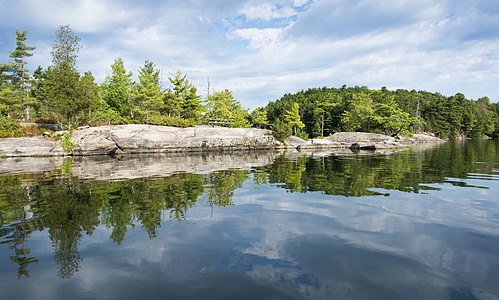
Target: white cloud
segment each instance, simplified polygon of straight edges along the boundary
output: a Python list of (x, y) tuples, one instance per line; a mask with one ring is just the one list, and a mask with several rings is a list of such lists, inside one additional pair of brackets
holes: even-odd
[(248, 4), (238, 11), (239, 13), (243, 15), (249, 20), (262, 19), (267, 21), (272, 19), (281, 18), (287, 18), (295, 15), (298, 13), (291, 7), (287, 6), (279, 7), (276, 5), (269, 3), (265, 2), (260, 4), (252, 5)]
[(279, 42), (283, 35), (285, 29), (281, 28), (266, 28), (262, 29), (252, 28), (248, 28), (246, 29), (238, 29), (228, 35), (230, 39), (231, 38), (240, 38), (250, 40), (249, 46), (254, 49), (258, 48), (262, 48), (274, 43)]
[(281, 97), (285, 93), (319, 86), (364, 85), (374, 88), (385, 86), (389, 88), (424, 89), (450, 94), (461, 92), (472, 99), (487, 95), (493, 100), (499, 100), (496, 84), (499, 80), (499, 33), (496, 29), (499, 25), (499, 11), (493, 0), (474, 1), (426, 0), (403, 1), (345, 0), (277, 0), (270, 2), (259, 2), (243, 0), (202, 2), (193, 0), (164, 2), (99, 0), (73, 1), (52, 0), (48, 1), (20, 0), (15, 2), (6, 1), (0, 2), (0, 10), (12, 12), (0, 20), (2, 39), (0, 54), (4, 62), (15, 41), (15, 28), (29, 30), (27, 44), (38, 46), (28, 68), (33, 71), (38, 64), (47, 67), (50, 63), (50, 49), (58, 26), (69, 24), (82, 39), (79, 63), (81, 71), (91, 70), (98, 81), (103, 80), (115, 58), (122, 57), (128, 70), (135, 72), (148, 58), (159, 67), (173, 71), (181, 68), (200, 91), (205, 89), (208, 76), (214, 89), (231, 89), (245, 107), (254, 108)]
[(141, 13), (141, 9), (132, 9), (124, 5), (119, 1), (103, 1), (87, 0), (75, 1), (53, 0), (48, 1), (26, 0), (22, 5), (23, 9), (15, 11), (16, 18), (29, 18), (40, 25), (53, 30), (59, 26), (69, 24), (75, 30), (82, 32), (101, 32), (110, 28), (115, 24), (127, 22), (137, 18)]
[(293, 2), (293, 6), (296, 7), (301, 7), (305, 5), (305, 4), (309, 2), (309, 0), (294, 0)]

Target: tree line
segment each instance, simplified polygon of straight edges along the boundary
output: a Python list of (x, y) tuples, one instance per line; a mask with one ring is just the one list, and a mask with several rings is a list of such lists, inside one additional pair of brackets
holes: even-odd
[(91, 72), (80, 73), (77, 64), (78, 53), (81, 47), (79, 38), (69, 26), (61, 26), (56, 32), (56, 39), (51, 52), (52, 64), (47, 68), (38, 67), (31, 75), (26, 68), (27, 59), (32, 56), (35, 47), (26, 45), (27, 31), (17, 31), (16, 49), (10, 53), (11, 62), (0, 64), (0, 99), (1, 131), (12, 129), (17, 121), (37, 120), (43, 122), (55, 122), (68, 129), (82, 125), (99, 126), (97, 125), (138, 123), (186, 127), (201, 124), (211, 119), (226, 120), (234, 127), (250, 127), (248, 108), (244, 109), (240, 103), (229, 90), (216, 91), (202, 99), (196, 87), (187, 79), (187, 75), (180, 70), (169, 77), (170, 86), (163, 90), (159, 71), (151, 61), (147, 60), (138, 71), (137, 82), (132, 79), (133, 73), (125, 69), (123, 59), (116, 58), (110, 69), (110, 74), (101, 85), (97, 84)]
[(232, 91), (225, 89), (203, 97), (198, 94), (198, 89), (187, 79), (187, 75), (178, 70), (169, 77), (169, 87), (163, 89), (160, 72), (152, 61), (146, 60), (143, 66), (138, 70), (137, 81), (132, 80), (133, 73), (125, 69), (123, 59), (116, 58), (110, 68), (110, 73), (99, 86), (90, 71), (81, 74), (78, 69), (77, 60), (80, 47), (80, 39), (69, 26), (61, 26), (55, 31), (56, 37), (51, 53), (53, 63), (47, 68), (38, 67), (31, 75), (26, 66), (36, 47), (26, 45), (27, 31), (16, 30), (16, 47), (10, 54), (10, 62), (0, 64), (0, 137), (22, 135), (18, 121), (55, 122), (68, 129), (83, 125), (98, 126), (136, 123), (185, 127), (206, 123), (210, 120), (223, 120), (225, 125), (236, 127), (254, 127), (271, 129), (278, 140), (283, 140), (292, 134), (305, 138), (325, 137), (339, 131), (360, 131), (384, 133), (394, 136), (425, 132), (431, 132), (442, 138), (455, 138), (460, 137), (475, 138), (486, 137), (497, 138), (499, 134), (499, 104), (490, 102), (488, 96), (476, 100), (468, 99), (461, 93), (448, 97), (435, 92), (402, 90), (390, 91), (383, 87), (379, 91), (365, 87), (313, 88), (284, 96), (250, 112), (233, 95)]
[[(425, 132), (432, 133), (442, 138), (455, 138), (459, 137), (474, 138), (488, 137), (496, 139), (499, 135), (499, 103), (491, 103), (489, 97), (483, 97), (477, 100), (468, 99), (461, 93), (449, 97), (436, 93), (421, 91), (399, 89), (391, 92), (384, 87), (380, 90), (373, 90), (366, 87), (348, 87), (344, 86), (340, 88), (313, 88), (293, 94), (287, 94), (276, 101), (270, 103), (260, 110), (266, 111), (268, 122), (278, 125), (280, 130), (289, 133), (293, 130), (295, 134), (303, 138), (327, 136), (340, 131), (360, 131), (381, 133), (394, 136)], [(289, 129), (290, 122), (293, 128)]]

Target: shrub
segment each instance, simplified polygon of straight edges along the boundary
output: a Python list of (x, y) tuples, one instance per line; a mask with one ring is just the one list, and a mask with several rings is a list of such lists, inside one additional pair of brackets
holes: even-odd
[(0, 117), (0, 138), (11, 137), (19, 137), (23, 135), (22, 130), (20, 125), (18, 121), (10, 118), (4, 117)]
[(62, 139), (61, 144), (62, 147), (65, 152), (70, 152), (72, 148), (75, 144), (70, 140), (70, 136), (69, 133), (66, 133)]

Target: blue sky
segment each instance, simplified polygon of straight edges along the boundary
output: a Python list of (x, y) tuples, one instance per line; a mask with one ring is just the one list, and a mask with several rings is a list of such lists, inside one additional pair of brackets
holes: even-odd
[(29, 59), (29, 69), (34, 70), (37, 66), (48, 67), (51, 63), (50, 52), (55, 39), (55, 30), (62, 25), (69, 25), (81, 39), (82, 48), (79, 54), (78, 65), (81, 72), (91, 70), (99, 83), (111, 72), (110, 65), (120, 56), (125, 62), (125, 67), (136, 75), (146, 59), (155, 63), (157, 68), (163, 70), (163, 86), (167, 88), (169, 75), (180, 68), (198, 88), (200, 94), (206, 96), (208, 77), (211, 84), (211, 92), (230, 89), (244, 107), (252, 109), (266, 104), (284, 95), (312, 87), (367, 86), (376, 90), (384, 86), (391, 89), (423, 90), (451, 95), (461, 92), (473, 100), (486, 95), (494, 102), (499, 101), (499, 3), (495, 0), (277, 0), (273, 1), (221, 0), (148, 1), (96, 0), (65, 1), (61, 0), (0, 0), (0, 52), (0, 62), (7, 62), (9, 52), (15, 48), (15, 29), (28, 30), (27, 44), (36, 46), (35, 55)]

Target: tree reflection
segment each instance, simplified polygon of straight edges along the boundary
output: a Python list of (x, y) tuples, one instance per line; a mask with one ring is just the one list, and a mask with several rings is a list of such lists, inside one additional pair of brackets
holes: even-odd
[(14, 255), (10, 257), (10, 261), (18, 265), (18, 279), (23, 278), (21, 277), (29, 278), (30, 276), (28, 269), (28, 266), (33, 263), (38, 263), (38, 258), (30, 256), (31, 250), (25, 246), (25, 242), (33, 228), (32, 228), (31, 224), (24, 219), (19, 224), (15, 224), (10, 228), (12, 229), (9, 243), (12, 244), (8, 247), (14, 251)]
[(92, 185), (88, 182), (80, 182), (77, 178), (63, 177), (59, 182), (59, 184), (48, 190), (49, 197), (40, 199), (41, 213), (42, 213), (55, 251), (55, 261), (58, 268), (58, 276), (62, 278), (69, 278), (79, 270), (79, 265), (82, 259), (78, 250), (78, 246), (84, 233), (90, 236), (99, 224), (99, 209), (101, 205), (100, 199), (92, 195)]
[(220, 171), (214, 172), (208, 176), (208, 187), (209, 185), (208, 198), (211, 205), (226, 207), (225, 206), (233, 205), (232, 199), (237, 189), (242, 187), (242, 185), (249, 177), (248, 171), (240, 170), (228, 170), (226, 171)]
[[(296, 159), (289, 159), (284, 156), (278, 156), (272, 164), (251, 171), (241, 170), (225, 170), (202, 174), (179, 173), (168, 177), (144, 178), (116, 181), (83, 180), (71, 175), (67, 169), (45, 174), (26, 174), (0, 177), (0, 246), (6, 246), (14, 252), (8, 259), (18, 265), (18, 278), (29, 277), (28, 266), (39, 261), (27, 246), (30, 235), (33, 231), (47, 229), (54, 249), (54, 256), (60, 278), (69, 278), (79, 270), (83, 257), (78, 248), (83, 237), (92, 234), (97, 226), (102, 225), (111, 230), (109, 238), (118, 245), (122, 244), (129, 230), (141, 226), (151, 239), (157, 237), (159, 228), (169, 219), (180, 221), (188, 219), (188, 213), (201, 197), (205, 197), (211, 206), (233, 206), (236, 193), (251, 176), (256, 187), (272, 184), (292, 192), (321, 192), (332, 195), (354, 196), (383, 195), (379, 189), (418, 193), (431, 188), (427, 184), (449, 182), (449, 178), (466, 178), (471, 173), (493, 174), (499, 160), (499, 143), (492, 141), (471, 141), (464, 145), (450, 142), (426, 151), (407, 150), (390, 156), (378, 154), (366, 155), (334, 155), (318, 158), (303, 156)], [(65, 159), (65, 165), (70, 165), (71, 161)]]

